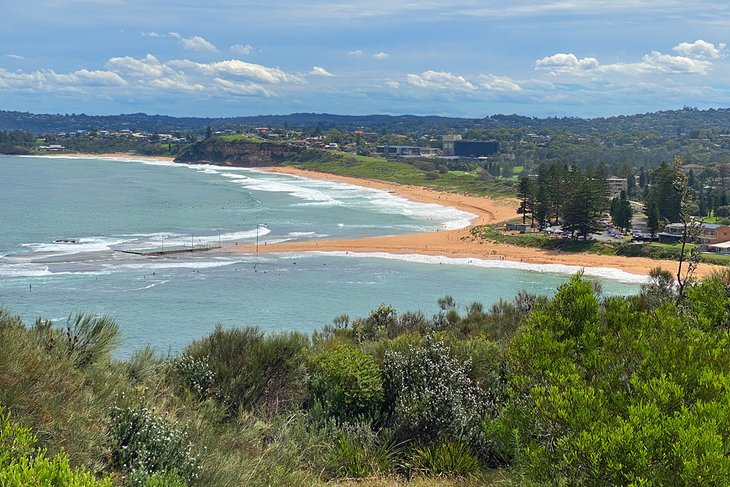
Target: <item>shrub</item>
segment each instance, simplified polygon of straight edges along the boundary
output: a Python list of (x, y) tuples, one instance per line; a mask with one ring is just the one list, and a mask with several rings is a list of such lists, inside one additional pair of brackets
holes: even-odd
[(172, 366), (174, 373), (183, 385), (197, 395), (201, 400), (211, 396), (215, 382), (215, 374), (211, 371), (207, 357), (196, 358), (189, 355), (183, 355), (172, 362)]
[(467, 365), (451, 357), (444, 343), (429, 337), (425, 346), (405, 352), (386, 352), (383, 368), (384, 372), (385, 408), (398, 439), (418, 442), (423, 444), (464, 439), (468, 444), (482, 446), (480, 424), (485, 412), (483, 393), (469, 378)]
[(395, 442), (392, 432), (388, 430), (373, 431), (368, 423), (354, 423), (356, 424), (343, 425), (326, 428), (324, 432), (327, 438), (328, 448), (325, 455), (326, 471), (329, 477), (365, 478), (391, 471), (398, 466), (402, 453), (402, 445)]
[(101, 316), (81, 314), (67, 317), (66, 328), (62, 331), (52, 328), (50, 321), (38, 320), (34, 327), (34, 331), (45, 348), (49, 351), (58, 353), (69, 357), (76, 368), (83, 368), (103, 360), (109, 360), (111, 353), (119, 343), (119, 329), (114, 320), (106, 316)]
[(398, 328), (398, 318), (396, 310), (391, 306), (381, 304), (378, 308), (372, 311), (367, 318), (356, 320), (352, 325), (354, 334), (358, 341), (375, 340), (382, 338), (396, 336)]
[(213, 377), (212, 387), (216, 388), (231, 414), (237, 412), (239, 408), (251, 409), (260, 408), (269, 414), (275, 414), (282, 409), (287, 409), (300, 406), (307, 396), (307, 385), (304, 353), (309, 348), (309, 341), (305, 335), (293, 332), (267, 336), (259, 329), (253, 327), (224, 330), (219, 325), (211, 335), (195, 342), (186, 349), (184, 354), (195, 360), (206, 360)]
[(429, 445), (414, 449), (412, 453), (412, 464), (414, 470), (432, 477), (445, 475), (448, 476), (471, 477), (476, 475), (480, 471), (480, 466), (478, 461), (467, 446), (460, 442), (445, 442), (434, 445)]
[(112, 487), (110, 479), (98, 479), (88, 471), (71, 469), (66, 454), (59, 454), (52, 458), (47, 458), (45, 449), (36, 449), (37, 441), (31, 430), (11, 421), (10, 414), (0, 410), (0, 486), (22, 486), (29, 485), (46, 486), (93, 487)]
[(109, 430), (112, 460), (115, 467), (126, 474), (126, 482), (130, 485), (143, 485), (153, 475), (172, 477), (178, 476), (188, 482), (197, 478), (199, 473), (198, 458), (193, 452), (193, 448), (186, 432), (166, 419), (155, 415), (144, 404), (133, 408), (120, 408), (116, 407), (112, 409)]
[(373, 418), (379, 413), (383, 398), (383, 392), (381, 372), (372, 357), (359, 350), (343, 345), (336, 345), (315, 356), (313, 360), (311, 383), (314, 399), (319, 401), (326, 413), (340, 420), (353, 420), (359, 416)]

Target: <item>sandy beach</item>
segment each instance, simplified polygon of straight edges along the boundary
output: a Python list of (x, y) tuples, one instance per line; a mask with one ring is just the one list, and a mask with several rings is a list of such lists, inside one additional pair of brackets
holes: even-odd
[[(419, 254), (463, 258), (495, 259), (537, 264), (558, 264), (583, 267), (593, 267), (619, 269), (634, 274), (646, 276), (651, 268), (661, 267), (675, 274), (678, 262), (674, 261), (590, 254), (565, 253), (494, 243), (473, 238), (469, 230), (476, 225), (506, 221), (516, 216), (516, 201), (509, 199), (497, 199), (442, 192), (421, 187), (401, 185), (341, 176), (289, 167), (269, 167), (263, 169), (272, 172), (346, 183), (389, 191), (416, 201), (452, 206), (474, 214), (476, 218), (470, 227), (456, 230), (443, 230), (435, 232), (340, 240), (327, 240), (304, 242), (289, 242), (260, 246), (258, 252), (276, 252), (339, 251), (363, 253), (380, 252), (398, 254)], [(697, 271), (698, 277), (709, 274), (720, 267), (702, 264)], [(254, 246), (236, 246), (235, 250), (249, 253), (255, 251)]]
[[(258, 252), (340, 252), (410, 254), (419, 254), (460, 258), (494, 259), (535, 264), (557, 264), (573, 266), (618, 269), (634, 274), (646, 276), (651, 268), (660, 267), (676, 274), (678, 262), (635, 257), (612, 256), (581, 253), (565, 253), (489, 242), (473, 238), (469, 232), (473, 226), (506, 221), (515, 217), (517, 204), (515, 199), (478, 197), (438, 191), (418, 186), (409, 186), (300, 169), (288, 166), (277, 166), (256, 169), (270, 172), (323, 180), (342, 182), (391, 192), (415, 201), (451, 206), (476, 215), (470, 226), (462, 229), (379, 237), (299, 242), (289, 242), (260, 246)], [(156, 156), (137, 156), (124, 153), (90, 154), (75, 153), (71, 154), (58, 154), (59, 157), (131, 158), (173, 161), (172, 157)], [(723, 267), (701, 264), (695, 273), (701, 277)], [(254, 246), (226, 246), (225, 250), (249, 253), (256, 251)]]

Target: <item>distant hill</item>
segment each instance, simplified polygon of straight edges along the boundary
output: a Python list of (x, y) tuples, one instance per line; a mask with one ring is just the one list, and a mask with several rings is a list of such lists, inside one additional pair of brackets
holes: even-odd
[(222, 118), (176, 117), (140, 113), (103, 116), (80, 114), (35, 114), (24, 112), (0, 111), (0, 130), (22, 130), (35, 133), (66, 132), (81, 130), (115, 130), (130, 129), (154, 132), (199, 132), (209, 125), (215, 129), (287, 126), (292, 129), (313, 128), (319, 125), (322, 130), (337, 129), (349, 131), (359, 129), (384, 133), (404, 133), (440, 134), (475, 129), (521, 128), (531, 131), (560, 131), (578, 134), (653, 131), (665, 136), (674, 136), (697, 129), (709, 129), (720, 132), (730, 132), (730, 109), (725, 108), (704, 110), (686, 107), (680, 110), (665, 111), (634, 115), (587, 119), (574, 117), (552, 118), (536, 118), (517, 115), (494, 115), (479, 119), (430, 116), (403, 115), (399, 116), (381, 115), (358, 116), (306, 113)]

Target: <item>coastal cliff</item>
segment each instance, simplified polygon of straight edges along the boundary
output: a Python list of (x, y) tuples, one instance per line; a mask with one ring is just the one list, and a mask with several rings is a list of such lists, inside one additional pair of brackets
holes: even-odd
[(245, 167), (275, 166), (294, 158), (304, 150), (299, 147), (287, 144), (254, 140), (241, 140), (229, 141), (213, 138), (198, 142), (191, 145), (175, 158), (175, 162), (190, 163), (206, 163)]

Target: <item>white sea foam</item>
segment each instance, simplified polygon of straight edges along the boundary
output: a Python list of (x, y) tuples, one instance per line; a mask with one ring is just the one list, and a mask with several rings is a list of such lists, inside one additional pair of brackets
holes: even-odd
[(339, 182), (318, 180), (295, 175), (274, 174), (252, 169), (244, 170), (256, 174), (257, 178), (248, 178), (238, 173), (220, 173), (225, 177), (230, 178), (250, 190), (285, 193), (306, 200), (296, 206), (316, 206), (320, 207), (345, 206), (382, 213), (407, 216), (423, 222), (431, 228), (458, 229), (468, 226), (476, 215), (447, 206), (413, 201), (387, 191)]
[[(65, 255), (89, 252), (98, 252), (107, 250), (111, 250), (113, 246), (124, 243), (128, 240), (114, 237), (82, 237), (78, 238), (68, 237), (64, 237), (58, 241), (29, 243), (21, 244), (21, 247), (30, 249), (34, 252), (52, 253)], [(75, 243), (69, 242), (74, 239)], [(60, 240), (67, 240), (66, 242)]]
[[(458, 229), (468, 226), (477, 216), (448, 206), (413, 201), (387, 191), (334, 181), (326, 181), (295, 175), (277, 174), (250, 168), (227, 167), (205, 164), (188, 164), (176, 163), (172, 161), (139, 157), (85, 156), (84, 158), (106, 159), (123, 162), (134, 162), (148, 165), (189, 168), (201, 173), (226, 177), (247, 190), (284, 193), (303, 200), (298, 206), (332, 207), (343, 206), (363, 209), (386, 214), (401, 215), (421, 221), (428, 228)], [(79, 158), (72, 156), (43, 156), (54, 157)], [(246, 173), (256, 175), (254, 177), (245, 176)]]
[(214, 261), (187, 261), (158, 260), (154, 261), (149, 261), (125, 264), (114, 266), (117, 268), (135, 270), (149, 270), (172, 269), (205, 269), (223, 267), (242, 262), (238, 260)]
[(26, 263), (28, 264), (0, 264), (0, 277), (6, 278), (11, 277), (42, 277), (54, 275), (53, 274), (46, 265), (34, 264)]
[(511, 269), (544, 273), (573, 274), (582, 271), (587, 276), (615, 280), (626, 283), (639, 284), (648, 282), (648, 277), (630, 273), (618, 269), (597, 267), (586, 267), (558, 264), (535, 264), (505, 260), (498, 260), (471, 258), (458, 258), (417, 254), (395, 254), (380, 252), (350, 252), (336, 251), (326, 252), (314, 251), (308, 253), (316, 255), (326, 255), (339, 257), (372, 258), (395, 260), (414, 263), (468, 266), (487, 268)]

